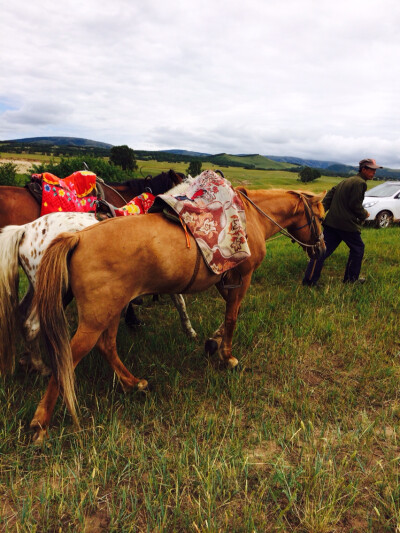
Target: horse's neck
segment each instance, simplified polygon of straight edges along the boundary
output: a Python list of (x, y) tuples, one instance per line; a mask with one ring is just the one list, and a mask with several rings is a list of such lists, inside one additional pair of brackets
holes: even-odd
[(141, 193), (134, 194), (136, 193), (129, 187), (120, 183), (105, 184), (107, 185), (104, 188), (104, 192), (105, 200), (109, 203), (117, 207), (121, 207), (130, 201), (134, 197)]
[(296, 199), (287, 193), (283, 192), (282, 195), (267, 191), (254, 191), (255, 194), (251, 195), (249, 193), (249, 199), (253, 201), (262, 212), (256, 210), (260, 222), (264, 229), (265, 233), (265, 240), (277, 233), (283, 228), (286, 228), (292, 224), (294, 220), (294, 216)]

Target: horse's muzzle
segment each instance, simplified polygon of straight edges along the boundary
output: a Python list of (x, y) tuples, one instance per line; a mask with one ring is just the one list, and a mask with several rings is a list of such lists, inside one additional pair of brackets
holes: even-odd
[(326, 246), (324, 241), (323, 234), (321, 234), (318, 241), (312, 248), (308, 248), (308, 254), (311, 259), (319, 259), (324, 255), (326, 250)]

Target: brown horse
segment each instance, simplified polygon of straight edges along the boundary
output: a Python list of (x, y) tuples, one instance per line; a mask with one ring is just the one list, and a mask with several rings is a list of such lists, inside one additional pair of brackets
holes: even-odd
[[(213, 336), (221, 358), (231, 369), (239, 363), (232, 353), (232, 338), (241, 302), (250, 284), (253, 271), (261, 264), (266, 252), (266, 239), (284, 229), (306, 249), (310, 256), (317, 256), (324, 251), (321, 222), (324, 212), (321, 201), (323, 196), (297, 191), (273, 190), (248, 190), (238, 187), (243, 199), (247, 223), (247, 234), (251, 255), (236, 267), (228, 271), (225, 277), (212, 273), (203, 260), (198, 262), (197, 246), (190, 235), (191, 247), (187, 246), (186, 237), (181, 227), (158, 214), (149, 214), (143, 217), (127, 217), (108, 220), (74, 234), (65, 233), (54, 240), (43, 257), (38, 273), (36, 299), (37, 307), (53, 373), (46, 392), (35, 413), (30, 426), (35, 430), (34, 440), (41, 442), (46, 434), (60, 389), (73, 419), (77, 423), (74, 383), (74, 367), (95, 346), (109, 363), (117, 375), (125, 391), (134, 388), (145, 389), (148, 381), (134, 377), (124, 366), (117, 353), (116, 339), (121, 309), (135, 296), (153, 293), (180, 293), (192, 281), (189, 292), (203, 291), (215, 284), (226, 303), (225, 320)], [(77, 303), (79, 324), (76, 332), (70, 343), (62, 302), (63, 291), (70, 284)]]
[[(102, 187), (104, 192), (104, 199), (109, 203), (117, 207), (121, 207), (127, 203), (134, 197), (139, 195), (146, 191), (151, 193), (156, 196), (167, 191), (182, 182), (184, 175), (171, 170), (167, 172), (163, 172), (153, 178), (150, 176), (147, 178), (130, 180), (123, 183), (111, 183), (113, 184), (102, 183)], [(21, 225), (31, 222), (40, 216), (41, 207), (34, 198), (27, 188), (11, 186), (0, 186), (0, 228), (10, 225)]]

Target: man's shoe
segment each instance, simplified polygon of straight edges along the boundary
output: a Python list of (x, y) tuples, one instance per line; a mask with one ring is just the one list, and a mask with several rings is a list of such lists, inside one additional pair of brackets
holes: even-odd
[(366, 282), (366, 278), (359, 278), (355, 280), (344, 280), (343, 283), (352, 284), (364, 284)]
[(318, 287), (318, 285), (316, 281), (314, 281), (304, 279), (302, 280), (302, 284), (303, 286), (314, 287)]

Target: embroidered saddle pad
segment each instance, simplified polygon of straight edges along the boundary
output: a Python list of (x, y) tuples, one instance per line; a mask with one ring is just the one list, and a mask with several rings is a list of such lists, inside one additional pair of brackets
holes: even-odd
[(88, 171), (78, 171), (63, 179), (61, 179), (50, 173), (36, 174), (32, 175), (32, 181), (42, 185), (42, 193), (41, 216), (54, 212), (95, 212), (96, 208), (96, 175)]
[(230, 182), (211, 170), (206, 170), (197, 177), (184, 195), (172, 196), (165, 193), (157, 196), (149, 212), (163, 211), (166, 203), (181, 217), (195, 239), (209, 268), (216, 274), (221, 274), (226, 271), (233, 268), (250, 256), (250, 251), (246, 236), (246, 218), (243, 204), (241, 199), (231, 186)]

